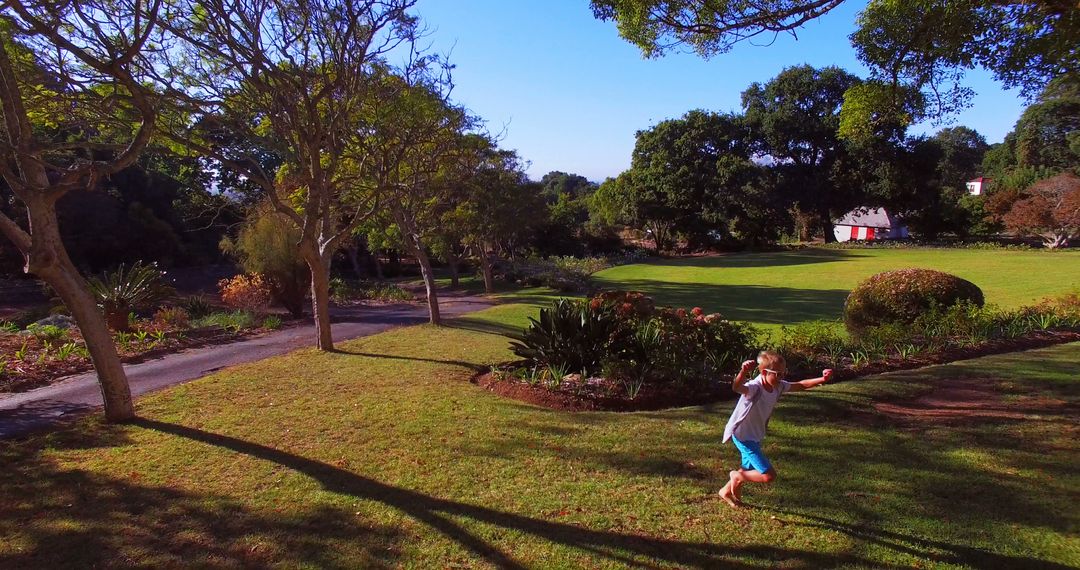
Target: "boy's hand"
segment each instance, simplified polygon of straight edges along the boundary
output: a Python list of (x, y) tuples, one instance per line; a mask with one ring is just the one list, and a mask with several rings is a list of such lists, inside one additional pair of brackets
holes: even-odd
[(824, 369), (822, 375), (824, 379), (824, 383), (830, 381), (833, 374), (833, 370), (831, 369)]
[(758, 363), (754, 360), (745, 360), (741, 366), (741, 370), (743, 373), (748, 372), (754, 368)]

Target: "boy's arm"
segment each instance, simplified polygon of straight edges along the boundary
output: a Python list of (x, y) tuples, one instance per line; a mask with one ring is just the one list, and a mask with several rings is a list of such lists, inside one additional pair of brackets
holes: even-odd
[(833, 373), (832, 369), (825, 369), (821, 377), (794, 382), (789, 382), (789, 391), (795, 392), (809, 389), (829, 381)]
[(742, 363), (739, 373), (737, 374), (732, 383), (732, 389), (737, 393), (744, 395), (748, 395), (749, 389), (745, 386), (746, 374), (756, 366), (756, 361), (752, 360), (747, 360)]

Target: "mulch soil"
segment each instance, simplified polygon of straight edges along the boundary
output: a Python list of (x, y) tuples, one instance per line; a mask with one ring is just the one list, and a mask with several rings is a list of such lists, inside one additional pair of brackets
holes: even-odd
[[(619, 384), (604, 380), (583, 381), (571, 378), (558, 388), (549, 388), (528, 383), (519, 378), (490, 371), (473, 376), (472, 382), (504, 397), (547, 408), (566, 411), (644, 411), (707, 404), (734, 398), (735, 394), (725, 385), (689, 392), (685, 389), (646, 387), (633, 399), (629, 399)], [(907, 359), (893, 358), (873, 362), (857, 367), (848, 366), (835, 369), (833, 381), (846, 380), (888, 372), (912, 369), (990, 355), (1027, 350), (1065, 343), (1080, 341), (1080, 331), (1040, 331), (1021, 338), (992, 340), (973, 347), (952, 348)], [(794, 378), (820, 376), (820, 370), (805, 370), (793, 369), (789, 375)]]

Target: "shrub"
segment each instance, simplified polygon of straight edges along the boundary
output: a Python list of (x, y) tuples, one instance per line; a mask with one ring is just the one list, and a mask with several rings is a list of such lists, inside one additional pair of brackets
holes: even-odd
[(276, 315), (270, 315), (263, 320), (262, 327), (269, 330), (275, 330), (280, 329), (283, 323), (282, 319)]
[(748, 324), (725, 320), (717, 313), (705, 315), (698, 308), (692, 311), (664, 309), (648, 322), (659, 326), (661, 338), (660, 345), (664, 349), (653, 351), (649, 356), (655, 381), (693, 384), (701, 384), (715, 382), (717, 378), (735, 370), (740, 362), (752, 354), (758, 337), (758, 331)]
[(153, 320), (156, 325), (169, 328), (185, 329), (189, 327), (191, 318), (188, 311), (180, 307), (163, 307), (154, 313)]
[(592, 309), (588, 304), (581, 301), (566, 299), (557, 299), (550, 307), (541, 309), (539, 319), (530, 318), (530, 326), (510, 344), (515, 354), (529, 361), (549, 367), (565, 368), (577, 372), (589, 373), (598, 371), (607, 354), (609, 344), (619, 324), (616, 315), (606, 305)]
[(776, 347), (777, 351), (784, 354), (794, 353), (805, 354), (832, 354), (842, 349), (847, 342), (842, 330), (842, 324), (836, 321), (826, 321), (820, 320), (802, 323), (795, 325), (782, 327), (780, 333), (781, 337)]
[(271, 295), (269, 286), (265, 279), (259, 274), (242, 274), (229, 279), (218, 281), (222, 300), (228, 307), (254, 313), (262, 312), (270, 305)]
[(1067, 326), (1074, 327), (1080, 327), (1080, 291), (1074, 291), (1055, 297), (1047, 298), (1040, 302), (1036, 308), (1041, 311), (1048, 312), (1058, 315)]
[(200, 295), (192, 295), (183, 299), (180, 305), (188, 314), (192, 318), (197, 319), (206, 316), (213, 312), (213, 308), (209, 301), (204, 297)]
[(531, 258), (503, 264), (496, 270), (496, 277), (504, 281), (528, 287), (543, 286), (562, 292), (586, 292), (590, 286), (590, 273), (608, 266), (606, 260), (598, 261), (603, 258), (581, 259), (570, 257), (554, 257), (549, 259)]
[(241, 227), (235, 239), (224, 238), (220, 244), (222, 251), (236, 257), (245, 273), (263, 275), (273, 299), (285, 307), (295, 319), (303, 316), (306, 296), (310, 285), (311, 271), (299, 254), (296, 244), (299, 240), (301, 232), (290, 219), (266, 206), (254, 210)]
[(607, 258), (599, 256), (581, 258), (570, 256), (558, 256), (549, 258), (556, 269), (569, 272), (574, 272), (587, 275), (598, 272), (611, 267), (611, 264)]
[(377, 283), (367, 289), (365, 293), (368, 299), (383, 301), (410, 301), (414, 299), (414, 295), (408, 291), (395, 284), (385, 283)]
[(215, 312), (195, 320), (192, 325), (196, 328), (201, 328), (218, 327), (235, 332), (239, 332), (240, 330), (254, 328), (256, 321), (254, 314), (248, 311), (239, 310), (231, 312)]
[(394, 301), (411, 301), (414, 297), (412, 293), (393, 283), (383, 283), (363, 281), (352, 281), (340, 278), (333, 278), (330, 282), (330, 294), (333, 301), (339, 304), (344, 304), (361, 300)]
[(981, 307), (984, 303), (983, 292), (971, 282), (943, 272), (924, 269), (901, 269), (877, 274), (858, 284), (849, 294), (844, 309), (845, 323), (850, 331), (858, 332), (869, 327), (891, 323), (912, 323), (920, 316), (934, 307), (947, 307), (966, 301)]
[(531, 325), (511, 344), (515, 354), (526, 359), (534, 370), (568, 370), (588, 375), (602, 374), (609, 379), (621, 382), (630, 398), (634, 398), (645, 384), (701, 384), (714, 382), (720, 375), (734, 371), (740, 362), (754, 351), (758, 333), (750, 325), (723, 320), (719, 314), (705, 315), (701, 309), (655, 309), (652, 299), (638, 292), (605, 292), (585, 302), (561, 299), (541, 311), (539, 320), (531, 318)]
[(146, 264), (139, 261), (128, 267), (122, 263), (117, 270), (88, 280), (89, 287), (103, 310), (110, 328), (117, 331), (130, 331), (128, 314), (136, 309), (156, 302), (168, 296), (173, 291), (164, 282), (164, 274), (154, 263)]
[(13, 322), (5, 321), (0, 321), (0, 333), (16, 333), (20, 330), (17, 324)]

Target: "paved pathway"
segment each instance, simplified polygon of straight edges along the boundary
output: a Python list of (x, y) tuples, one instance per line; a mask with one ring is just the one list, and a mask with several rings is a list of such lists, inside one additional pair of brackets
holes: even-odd
[[(314, 345), (314, 324), (284, 329), (254, 338), (219, 345), (186, 350), (142, 363), (125, 365), (133, 397), (199, 378), (225, 367), (259, 360)], [(71, 377), (59, 383), (29, 391), (0, 397), (0, 439), (8, 438), (46, 427), (62, 419), (65, 415), (89, 410), (102, 406), (102, 400), (95, 373), (91, 372)], [(332, 331), (335, 342), (376, 334), (396, 326), (427, 322), (426, 304), (418, 303), (374, 306), (335, 310)], [(483, 297), (440, 295), (441, 315), (449, 318), (489, 307), (494, 303)]]

